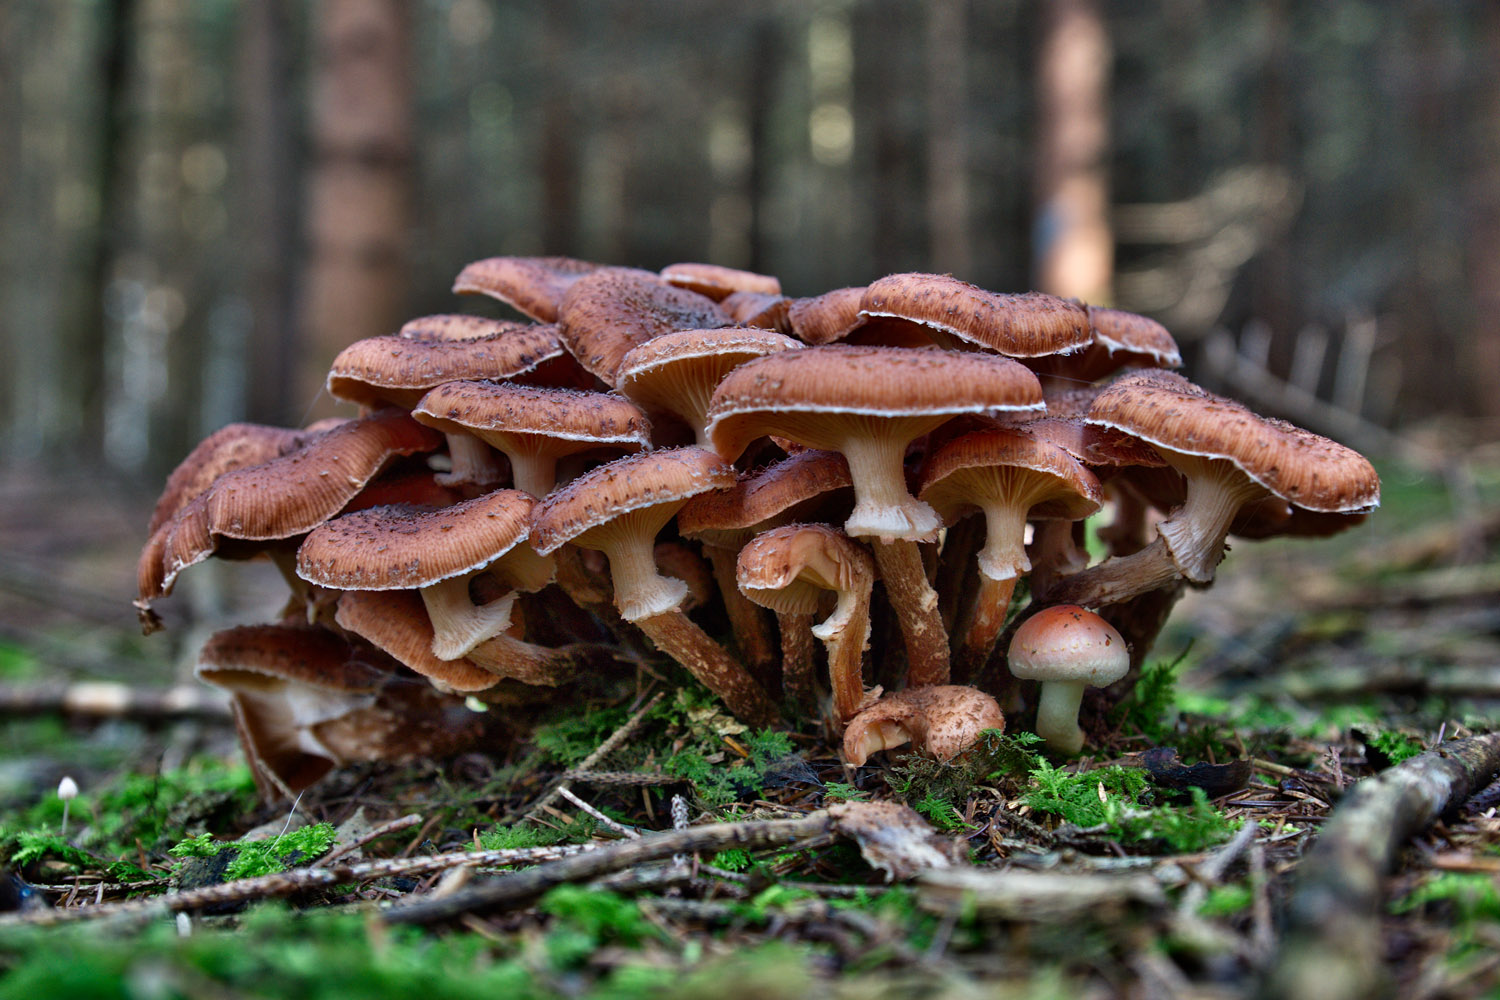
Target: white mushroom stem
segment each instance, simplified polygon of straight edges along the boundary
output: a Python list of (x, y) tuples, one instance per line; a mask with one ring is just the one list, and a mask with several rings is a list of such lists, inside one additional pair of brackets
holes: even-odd
[(946, 684), (949, 679), (949, 659), (948, 640), (938, 608), (937, 595), (928, 582), (916, 542), (876, 540), (871, 547), (892, 608), (896, 615), (908, 652), (907, 685)]
[(502, 482), (505, 476), (505, 468), (498, 455), (484, 442), (469, 434), (454, 432), (445, 435), (451, 464), (450, 470), (434, 477), (439, 484), (449, 486), (468, 484), (490, 486)]
[(1212, 582), (1215, 568), (1224, 554), (1224, 543), (1231, 522), (1243, 506), (1268, 495), (1268, 491), (1227, 460), (1184, 455), (1162, 451), (1165, 458), (1187, 478), (1186, 502), (1158, 525), (1158, 532), (1187, 579), (1201, 583)]
[(847, 461), (855, 494), (855, 505), (845, 525), (845, 532), (853, 537), (873, 537), (883, 541), (902, 539), (913, 542), (934, 540), (942, 522), (930, 505), (911, 496), (904, 478), (904, 457), (909, 441), (881, 433), (877, 421), (872, 420), (867, 434), (849, 434), (835, 449), (841, 452)]
[(1049, 747), (1064, 755), (1075, 755), (1083, 748), (1084, 734), (1078, 723), (1078, 717), (1086, 682), (1053, 680), (1041, 682), (1035, 732), (1045, 740)]
[(504, 631), (510, 624), (515, 591), (482, 605), (477, 605), (471, 600), (468, 587), (471, 574), (465, 574), (422, 588), (420, 592), (434, 631), (431, 650), (439, 659), (452, 660), (463, 658), (480, 643)]

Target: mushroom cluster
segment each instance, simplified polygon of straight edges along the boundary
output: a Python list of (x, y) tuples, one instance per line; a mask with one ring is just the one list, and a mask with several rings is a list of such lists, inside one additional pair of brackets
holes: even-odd
[[(1328, 534), (1354, 523), (1378, 503), (1378, 477), (1356, 452), (1208, 393), (1168, 370), (1181, 362), (1169, 332), (1144, 317), (1038, 294), (997, 294), (942, 274), (899, 274), (810, 298), (786, 298), (776, 278), (707, 264), (676, 264), (658, 273), (557, 258), (500, 257), (466, 266), (454, 289), (498, 298), (530, 321), (432, 315), (346, 348), (332, 364), (327, 390), (362, 413), (295, 431), (237, 423), (204, 440), (168, 479), (140, 560), (138, 610), (148, 631), (181, 570), (209, 557), (272, 559), (293, 592), (281, 621), (210, 640), (198, 674), (230, 689), (247, 754), (267, 793), (294, 791), (334, 764), (448, 747), (476, 729), (462, 707), (477, 698), (511, 712), (568, 697), (577, 685), (652, 646), (693, 674), (739, 718), (758, 727), (821, 712), (852, 762), (905, 741), (946, 759), (963, 752), (980, 729), (1004, 726), (996, 693), (1014, 710), (1036, 697), (1008, 683), (1000, 650), (1020, 579), (1030, 582), (1024, 617), (1055, 604), (1086, 605), (1111, 621), (1119, 676), (1139, 664), (1181, 588), (1209, 584), (1230, 535)], [(1080, 749), (1076, 696), (1041, 695), (1042, 734), (1063, 753)], [(1030, 652), (1068, 648), (1027, 623), (1017, 676), (1043, 677)], [(1082, 525), (1106, 509), (1108, 558), (1090, 563)], [(1070, 692), (1095, 667), (1063, 664)]]

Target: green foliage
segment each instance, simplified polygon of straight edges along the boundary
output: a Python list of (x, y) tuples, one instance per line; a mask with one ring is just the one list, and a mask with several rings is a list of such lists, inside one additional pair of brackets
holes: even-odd
[(737, 800), (763, 795), (768, 778), (791, 758), (798, 756), (789, 736), (780, 730), (759, 730), (745, 736), (744, 745), (749, 756), (728, 760), (725, 751), (714, 749), (706, 754), (703, 743), (696, 747), (685, 747), (663, 762), (663, 771), (692, 783), (697, 794), (708, 806), (721, 806)]
[(554, 722), (538, 727), (532, 735), (532, 742), (548, 759), (564, 767), (573, 767), (587, 757), (625, 721), (628, 716), (624, 708), (606, 708), (579, 713), (572, 713)]
[(25, 866), (46, 857), (50, 857), (81, 868), (95, 864), (95, 860), (59, 835), (37, 831), (20, 831), (14, 834), (13, 848), (10, 852), (11, 863), (18, 866)]
[(1066, 821), (1087, 829), (1102, 827), (1108, 835), (1125, 842), (1160, 841), (1175, 852), (1195, 851), (1227, 839), (1241, 822), (1229, 820), (1212, 807), (1201, 787), (1189, 788), (1193, 800), (1187, 806), (1151, 806), (1141, 803), (1148, 790), (1147, 775), (1140, 769), (1111, 767), (1076, 773), (1057, 770), (1044, 760), (1031, 774), (1038, 787), (1026, 796), (1026, 803), (1036, 811), (1058, 815)]
[(1220, 917), (1233, 915), (1250, 907), (1254, 899), (1253, 890), (1247, 885), (1238, 884), (1216, 886), (1211, 888), (1197, 912), (1203, 917)]
[(616, 893), (575, 885), (562, 885), (548, 892), (540, 902), (539, 909), (553, 916), (564, 926), (577, 930), (591, 939), (595, 948), (602, 944), (613, 942), (633, 944), (656, 934), (654, 927), (642, 916), (635, 902)]
[(1023, 732), (1008, 734), (995, 730), (984, 730), (974, 745), (957, 761), (945, 762), (913, 754), (893, 768), (889, 780), (894, 791), (915, 808), (923, 801), (937, 801), (951, 805), (966, 798), (976, 785), (1002, 778), (1025, 776), (1033, 767), (1038, 755), (1030, 748), (1042, 742), (1035, 734)]
[(1480, 920), (1491, 922), (1500, 921), (1500, 887), (1490, 875), (1481, 873), (1443, 872), (1424, 882), (1405, 896), (1393, 902), (1391, 908), (1394, 913), (1405, 913), (1431, 906), (1441, 905), (1451, 909), (1462, 924)]
[(508, 826), (496, 827), (479, 835), (480, 848), (486, 850), (504, 850), (521, 849), (554, 845), (567, 839), (566, 833), (560, 830), (523, 823), (519, 823)]
[(180, 858), (208, 858), (232, 850), (235, 855), (225, 870), (226, 881), (271, 874), (311, 861), (327, 852), (336, 840), (336, 830), (328, 823), (318, 823), (292, 830), (266, 840), (228, 842), (215, 840), (208, 834), (186, 839), (169, 850), (170, 855)]
[(742, 849), (735, 848), (716, 853), (710, 863), (714, 867), (733, 872), (741, 872), (750, 868), (752, 864), (752, 859), (748, 852)]
[(847, 801), (856, 801), (869, 798), (870, 792), (858, 789), (851, 784), (836, 782), (829, 782), (824, 785), (824, 793), (827, 800), (836, 802)]
[(1111, 720), (1117, 727), (1140, 732), (1157, 744), (1170, 739), (1178, 709), (1177, 681), (1179, 669), (1191, 651), (1190, 643), (1174, 660), (1145, 664), (1136, 684), (1127, 697), (1114, 709)]
[(1421, 754), (1425, 749), (1423, 743), (1418, 739), (1395, 730), (1381, 730), (1369, 738), (1368, 743), (1386, 756), (1393, 765)]
[(913, 804), (913, 808), (927, 818), (936, 829), (947, 832), (962, 830), (968, 828), (954, 803), (930, 791), (922, 799)]

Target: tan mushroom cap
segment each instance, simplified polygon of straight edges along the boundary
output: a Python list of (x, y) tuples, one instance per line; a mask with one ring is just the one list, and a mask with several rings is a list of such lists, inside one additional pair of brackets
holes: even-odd
[(1158, 525), (1159, 535), (1184, 577), (1201, 583), (1212, 580), (1229, 526), (1241, 508), (1270, 494), (1301, 508), (1324, 514), (1353, 514), (1371, 510), (1379, 504), (1379, 478), (1369, 461), (1351, 449), (1282, 421), (1258, 416), (1238, 402), (1214, 395), (1175, 374), (1154, 370), (1127, 375), (1099, 394), (1090, 410), (1088, 422), (1134, 435), (1154, 445), (1169, 464), (1188, 479), (1184, 506)]
[(335, 358), (326, 381), (330, 395), (365, 406), (392, 404), (410, 409), (426, 390), (449, 381), (471, 379), (508, 379), (533, 370), (545, 361), (562, 356), (565, 350), (554, 326), (521, 326), (480, 338), (461, 340), (420, 339), (398, 336), (368, 338), (348, 346)]
[(1019, 679), (1040, 681), (1042, 685), (1035, 730), (1051, 747), (1065, 753), (1077, 753), (1083, 745), (1083, 734), (1076, 721), (1085, 686), (1104, 687), (1124, 677), (1129, 670), (1130, 654), (1126, 642), (1110, 624), (1093, 612), (1076, 605), (1062, 604), (1045, 608), (1028, 618), (1014, 633), (1006, 658), (1011, 673)]
[(435, 314), (415, 318), (404, 323), (396, 334), (402, 338), (423, 341), (471, 341), (538, 329), (538, 324), (527, 321), (505, 320), (466, 314)]
[(1170, 459), (1168, 453), (1227, 460), (1268, 491), (1306, 510), (1328, 513), (1350, 513), (1370, 510), (1379, 505), (1379, 478), (1366, 458), (1349, 448), (1283, 421), (1258, 416), (1238, 401), (1214, 395), (1171, 372), (1154, 371), (1131, 374), (1112, 384), (1096, 398), (1088, 416), (1089, 423), (1121, 430), (1151, 443)]
[(227, 539), (270, 543), (304, 534), (344, 509), (396, 456), (434, 451), (441, 443), (440, 436), (397, 409), (386, 409), (356, 420), (349, 420), (309, 440), (302, 447), (256, 466), (237, 469), (219, 477), (208, 490), (186, 504), (156, 530), (143, 549), (138, 565), (139, 597), (135, 603), (149, 629), (150, 601), (169, 594), (178, 573), (215, 553)]
[(734, 459), (757, 437), (773, 433), (810, 447), (841, 452), (848, 461), (856, 494), (856, 508), (844, 528), (849, 534), (925, 540), (940, 527), (936, 515), (907, 492), (901, 464), (908, 443), (958, 414), (996, 410), (1042, 409), (1041, 390), (1033, 375), (1015, 361), (990, 355), (890, 348), (829, 345), (762, 357), (733, 370), (721, 383), (710, 406), (708, 432), (718, 452)]
[(611, 386), (616, 385), (618, 369), (625, 355), (632, 349), (662, 334), (678, 330), (711, 329), (731, 325), (728, 316), (710, 299), (695, 292), (671, 286), (649, 274), (622, 269), (604, 269), (579, 279), (567, 292), (559, 307), (559, 332), (568, 350), (587, 370)]
[(498, 490), (480, 497), (438, 509), (404, 504), (368, 508), (329, 520), (309, 533), (298, 550), (297, 573), (308, 582), (339, 590), (415, 589), (474, 572), (494, 562), (527, 539), (534, 499), (519, 490)]
[(745, 291), (740, 291), (731, 294), (720, 302), (720, 308), (735, 325), (775, 330), (784, 333), (790, 330), (788, 314), (792, 299), (784, 296)]
[(555, 482), (555, 466), (557, 458), (608, 445), (629, 451), (650, 446), (650, 422), (640, 408), (628, 400), (608, 393), (485, 382), (452, 382), (437, 386), (422, 397), (413, 410), (414, 419), (446, 433), (469, 433), (507, 455), (512, 465), (517, 487), (541, 497), (550, 492)]
[(602, 265), (564, 257), (502, 257), (483, 258), (464, 267), (454, 282), (453, 291), (461, 294), (483, 294), (506, 303), (526, 315), (541, 322), (550, 323), (557, 321), (559, 304), (569, 287), (578, 279), (601, 269)]
[(802, 343), (773, 331), (728, 327), (709, 330), (690, 330), (665, 333), (632, 349), (622, 358), (616, 380), (617, 391), (652, 413), (669, 413), (682, 419), (693, 429), (700, 447), (709, 447), (704, 430), (709, 402), (716, 387), (726, 374), (749, 360), (782, 351), (801, 349)]
[(865, 286), (852, 286), (833, 290), (814, 297), (794, 299), (787, 309), (787, 320), (791, 333), (810, 345), (828, 344), (842, 339), (861, 324), (860, 304), (865, 292)]
[(170, 475), (156, 504), (148, 528), (148, 534), (152, 534), (188, 502), (205, 492), (219, 478), (230, 471), (261, 464), (297, 448), (309, 438), (309, 432), (250, 423), (231, 423), (205, 438), (182, 460)]
[(907, 273), (884, 276), (866, 288), (859, 309), (863, 316), (907, 320), (937, 332), (941, 345), (947, 346), (946, 337), (1012, 357), (1027, 358), (1069, 353), (1084, 348), (1093, 340), (1086, 310), (1076, 303), (1043, 293), (1006, 294), (994, 293), (946, 275)]
[(661, 276), (667, 283), (693, 291), (720, 302), (735, 292), (746, 292), (770, 295), (781, 295), (781, 284), (776, 277), (714, 264), (685, 262), (670, 265), (661, 271)]
[(1092, 330), (1092, 342), (1083, 350), (1069, 355), (1034, 359), (1030, 366), (1040, 374), (1062, 382), (1093, 382), (1126, 367), (1177, 368), (1182, 364), (1180, 349), (1165, 326), (1148, 317), (1122, 310), (1087, 306), (1087, 314)]
[(1103, 501), (1099, 479), (1067, 451), (1023, 429), (997, 428), (965, 435), (944, 444), (928, 458), (919, 495), (951, 523), (976, 507), (985, 514), (987, 525), (985, 544), (978, 558), (982, 573), (994, 580), (1022, 575), (1031, 568), (1024, 549), (1025, 526), (1028, 519), (1080, 520), (1099, 511)]
[(847, 462), (840, 453), (813, 449), (803, 451), (739, 478), (733, 486), (694, 497), (677, 513), (677, 529), (682, 535), (712, 545), (739, 548), (756, 532), (788, 522), (814, 520), (803, 516), (807, 503), (821, 501), (833, 492), (851, 490), (852, 482)]
[(862, 711), (851, 720), (844, 734), (843, 751), (845, 759), (854, 766), (862, 766), (873, 753), (911, 743), (914, 750), (927, 753), (943, 761), (951, 760), (972, 747), (984, 730), (1004, 730), (1006, 723), (997, 701), (991, 696), (972, 687), (956, 685), (929, 685), (905, 690), (885, 697)]

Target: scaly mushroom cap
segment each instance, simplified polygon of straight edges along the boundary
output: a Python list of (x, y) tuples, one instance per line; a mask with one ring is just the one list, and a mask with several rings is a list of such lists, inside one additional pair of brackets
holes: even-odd
[(468, 433), (506, 454), (511, 462), (518, 487), (540, 498), (551, 491), (555, 483), (555, 463), (559, 457), (606, 446), (630, 451), (650, 446), (650, 424), (644, 413), (631, 401), (609, 393), (486, 382), (452, 382), (437, 386), (421, 398), (412, 411), (413, 419), (447, 433)]
[(462, 294), (484, 294), (507, 304), (533, 319), (546, 323), (557, 321), (559, 304), (569, 287), (581, 277), (602, 269), (602, 265), (564, 257), (492, 257), (473, 262), (463, 268), (453, 285), (453, 291)]
[(937, 340), (947, 347), (946, 337), (1012, 357), (1029, 358), (1074, 352), (1093, 341), (1086, 310), (1076, 303), (1039, 292), (1012, 295), (990, 292), (947, 275), (907, 273), (889, 275), (874, 282), (864, 292), (860, 307), (861, 316), (904, 320), (937, 332)]
[(852, 481), (846, 460), (835, 451), (806, 450), (740, 478), (732, 487), (698, 495), (690, 500), (677, 515), (677, 528), (682, 535), (712, 545), (737, 549), (760, 531), (794, 521), (812, 521), (805, 506), (823, 501), (829, 494), (852, 489)]
[(631, 621), (679, 607), (686, 594), (686, 584), (659, 576), (651, 558), (655, 536), (691, 496), (734, 484), (734, 468), (711, 451), (694, 447), (667, 449), (627, 456), (594, 469), (548, 496), (534, 511), (531, 538), (537, 552), (546, 555), (568, 542), (606, 552), (615, 584), (617, 606), (625, 619)]
[(1028, 366), (1039, 373), (1067, 383), (1096, 381), (1125, 367), (1178, 368), (1182, 363), (1179, 348), (1167, 329), (1156, 321), (1142, 315), (1115, 309), (1087, 306), (1086, 310), (1092, 333), (1092, 342), (1083, 350), (1070, 355), (1037, 359)]
[(1202, 583), (1212, 579), (1230, 522), (1244, 505), (1261, 500), (1268, 493), (1312, 512), (1350, 514), (1368, 511), (1379, 504), (1379, 477), (1368, 461), (1352, 449), (1284, 422), (1258, 416), (1238, 402), (1211, 394), (1170, 372), (1148, 371), (1125, 376), (1100, 393), (1091, 406), (1088, 423), (1132, 434), (1155, 446), (1165, 460), (1189, 479), (1185, 506), (1157, 526), (1160, 536), (1185, 577)]
[(901, 467), (908, 443), (959, 413), (1042, 408), (1041, 388), (1032, 374), (1013, 360), (987, 355), (893, 348), (828, 345), (763, 357), (744, 364), (725, 377), (713, 397), (707, 430), (719, 454), (733, 460), (758, 436), (776, 434), (809, 447), (837, 451), (848, 461), (858, 502), (845, 528), (849, 535), (924, 540), (934, 537), (940, 521), (930, 508), (909, 496)]
[(676, 263), (661, 270), (661, 276), (667, 283), (694, 291), (719, 303), (735, 292), (746, 292), (767, 295), (781, 295), (781, 286), (777, 277), (712, 264), (698, 263)]
[(913, 750), (928, 753), (942, 761), (951, 760), (970, 748), (984, 730), (1005, 730), (1005, 719), (995, 698), (972, 687), (956, 685), (930, 685), (909, 689), (883, 698), (857, 714), (848, 724), (843, 739), (843, 757), (852, 765), (861, 767), (874, 752), (911, 743)]
[(147, 532), (152, 535), (183, 506), (206, 491), (218, 478), (234, 470), (258, 465), (298, 448), (314, 435), (310, 432), (249, 423), (233, 423), (222, 428), (200, 442), (178, 465), (170, 475), (155, 506)]
[(297, 573), (308, 582), (339, 590), (416, 589), (475, 572), (491, 564), (527, 539), (534, 499), (518, 490), (498, 490), (480, 497), (439, 509), (405, 504), (369, 508), (335, 518), (309, 532), (298, 551)]
[(559, 330), (567, 349), (586, 369), (609, 385), (615, 387), (621, 361), (630, 350), (662, 334), (678, 330), (712, 329), (731, 325), (728, 316), (710, 299), (691, 291), (669, 285), (648, 274), (622, 269), (604, 269), (579, 279), (566, 293), (559, 307)]
[(809, 345), (822, 345), (841, 340), (861, 324), (860, 303), (865, 292), (864, 285), (833, 290), (814, 297), (794, 299), (787, 309), (787, 320), (791, 333)]
[(391, 404), (410, 409), (425, 391), (448, 381), (471, 379), (507, 379), (533, 370), (543, 362), (565, 354), (555, 326), (521, 326), (480, 338), (462, 340), (424, 339), (396, 336), (367, 338), (348, 346), (333, 360), (326, 385), (332, 396), (365, 406)]
[(707, 411), (714, 389), (731, 370), (753, 359), (782, 351), (801, 349), (803, 345), (793, 339), (771, 331), (732, 327), (709, 330), (677, 331), (663, 334), (632, 349), (622, 358), (616, 381), (617, 391), (652, 413), (669, 413), (681, 419), (693, 429), (700, 447), (709, 447), (704, 432)]
[(401, 338), (422, 341), (446, 341), (461, 342), (486, 339), (495, 336), (502, 336), (547, 328), (528, 321), (504, 320), (466, 314), (434, 314), (409, 320), (400, 327), (397, 334)]

